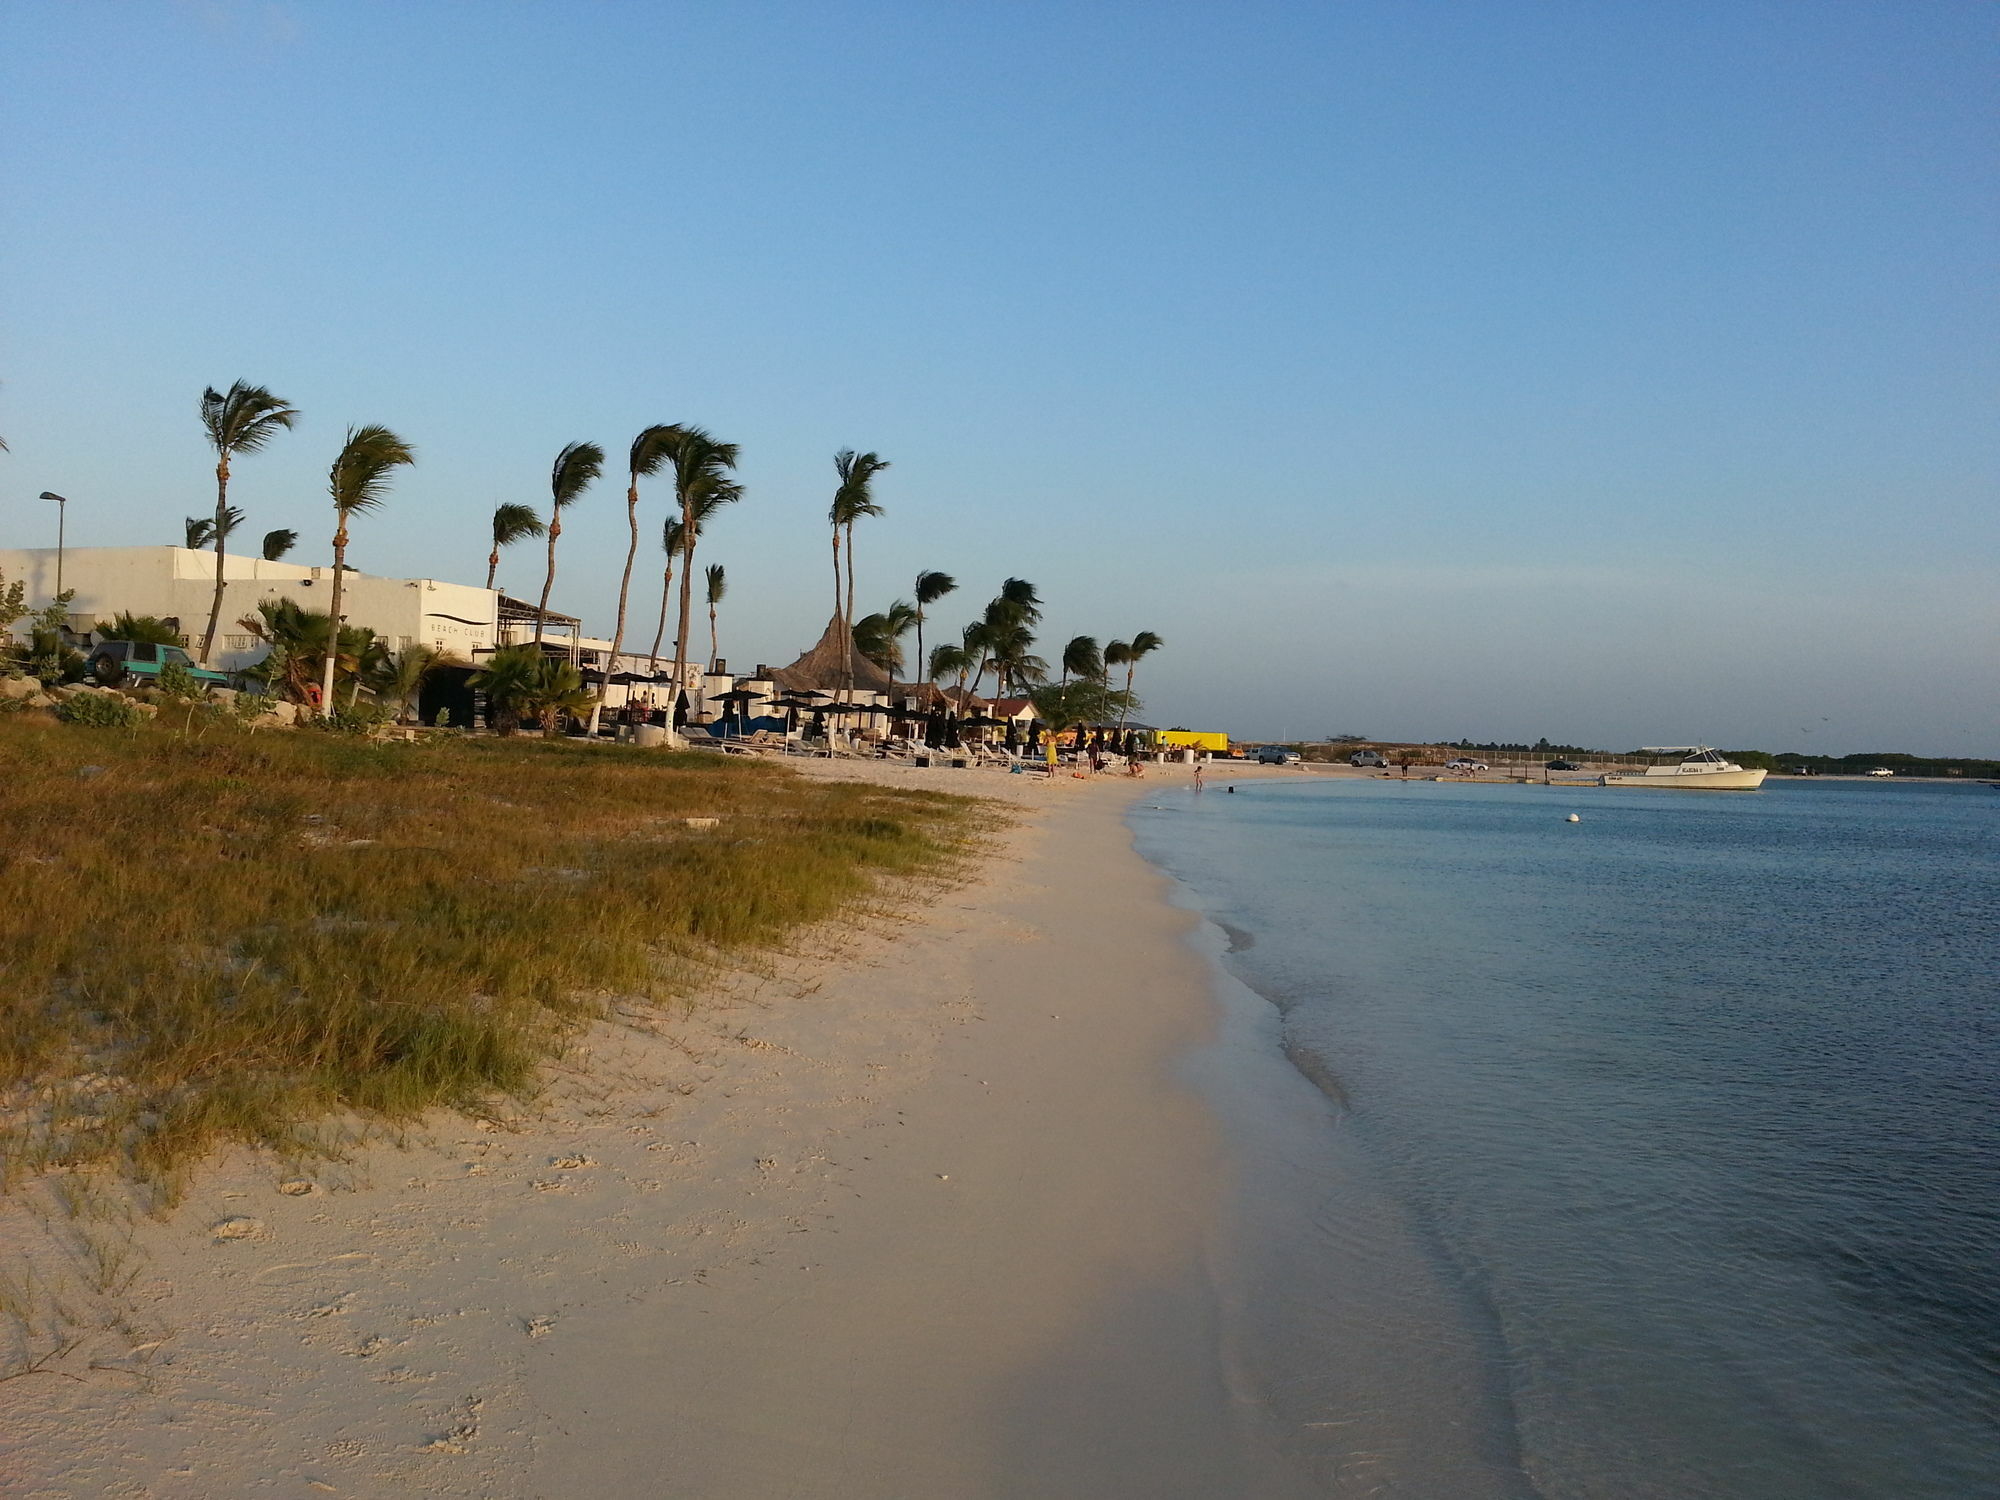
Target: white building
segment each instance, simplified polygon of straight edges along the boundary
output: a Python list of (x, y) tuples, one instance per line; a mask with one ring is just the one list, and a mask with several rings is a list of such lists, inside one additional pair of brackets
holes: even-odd
[[(163, 618), (198, 648), (213, 603), (215, 554), (170, 546), (120, 548), (67, 548), (62, 557), (63, 586), (75, 593), (69, 611), (72, 630), (80, 636), (120, 611)], [(470, 660), (493, 647), (499, 637), (500, 594), (485, 588), (425, 579), (391, 579), (350, 571), (343, 579), (342, 612), (348, 624), (370, 628), (396, 651), (419, 642)], [(266, 647), (238, 622), (257, 613), (259, 602), (284, 598), (323, 612), (331, 606), (332, 568), (224, 554), (224, 595), (213, 667), (236, 671), (263, 658)], [(54, 549), (0, 550), (0, 576), (25, 583), (30, 608), (55, 596), (57, 554)]]

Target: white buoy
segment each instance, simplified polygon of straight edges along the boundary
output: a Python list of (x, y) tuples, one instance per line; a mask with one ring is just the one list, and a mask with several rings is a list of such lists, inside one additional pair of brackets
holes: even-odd
[(1576, 823), (1580, 822), (1580, 815), (1573, 813), (1567, 816), (1567, 821), (1571, 823)]

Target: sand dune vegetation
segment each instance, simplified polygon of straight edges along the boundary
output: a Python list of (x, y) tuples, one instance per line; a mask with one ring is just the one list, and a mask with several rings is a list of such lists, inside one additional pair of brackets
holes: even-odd
[(189, 710), (111, 734), (14, 714), (0, 720), (0, 868), (9, 889), (0, 959), (0, 1162), (7, 1186), (51, 1170), (99, 1167), (168, 1186), (202, 1154), (234, 1141), (300, 1156), (335, 1151), (360, 1128), (526, 1093), (567, 1034), (621, 996), (664, 1002), (686, 994), (710, 957), (776, 940), (865, 896), (876, 878), (940, 871), (964, 835), (963, 799), (798, 777), (771, 766), (717, 757), (555, 742), (456, 738), (404, 745), (333, 735), (250, 734)]

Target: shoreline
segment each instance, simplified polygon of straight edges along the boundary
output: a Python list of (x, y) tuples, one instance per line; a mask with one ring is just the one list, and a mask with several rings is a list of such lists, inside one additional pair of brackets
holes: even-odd
[[(41, 1496), (282, 1492), (457, 1495), (920, 1496), (1292, 1497), (1310, 1494), (1222, 1351), (1232, 1148), (1183, 1064), (1216, 1037), (1217, 1000), (1161, 873), (1137, 852), (1123, 812), (1138, 795), (1186, 784), (1177, 767), (1090, 782), (836, 763), (807, 772), (1006, 798), (1024, 811), (969, 883), (890, 903), (866, 929), (817, 930), (688, 1016), (598, 1027), (574, 1052), (538, 1113), (489, 1121), (443, 1118), (406, 1152), (376, 1147), (322, 1173), (313, 1192), (282, 1196), (277, 1164), (238, 1153), (204, 1169), (177, 1211), (136, 1228), (140, 1260), (127, 1330), (105, 1330), (49, 1370), (0, 1385), (9, 1436), (0, 1466), (9, 1493)], [(252, 1220), (238, 1239), (213, 1228)]]

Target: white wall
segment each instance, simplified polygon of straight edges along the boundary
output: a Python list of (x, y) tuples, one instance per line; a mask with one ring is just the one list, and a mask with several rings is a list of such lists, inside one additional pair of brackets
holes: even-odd
[[(76, 594), (69, 610), (78, 630), (122, 611), (178, 620), (178, 628), (198, 648), (214, 595), (214, 554), (176, 547), (68, 548), (63, 557), (63, 585)], [(495, 643), (498, 593), (483, 588), (431, 580), (400, 580), (349, 572), (342, 583), (342, 612), (349, 624), (371, 628), (395, 649), (420, 641), (469, 659), (473, 651)], [(323, 611), (331, 607), (331, 569), (224, 554), (224, 595), (215, 665), (225, 670), (241, 669), (262, 658), (265, 648), (237, 624), (263, 600), (288, 597), (305, 607)], [(55, 594), (55, 549), (0, 550), (0, 576), (26, 582), (30, 608), (47, 603)]]

